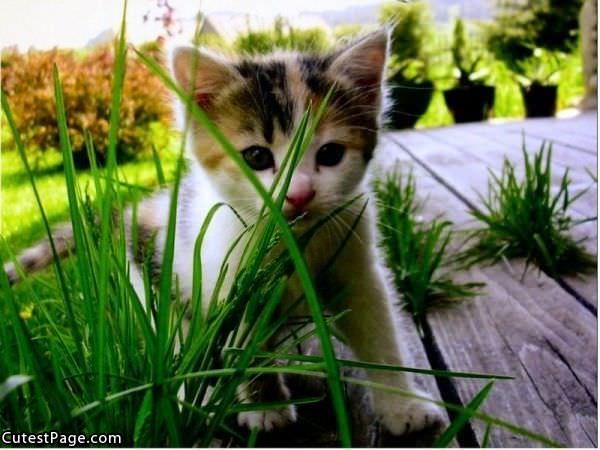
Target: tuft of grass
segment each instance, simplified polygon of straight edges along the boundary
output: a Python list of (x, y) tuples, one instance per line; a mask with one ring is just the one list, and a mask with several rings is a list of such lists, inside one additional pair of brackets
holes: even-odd
[(539, 150), (531, 156), (528, 152), (524, 141), (522, 150), (524, 161), (524, 174), (522, 178), (517, 177), (515, 164), (505, 158), (500, 176), (491, 172), (487, 196), (479, 195), (484, 209), (471, 211), (472, 215), (485, 226), (470, 232), (469, 239), (474, 242), (459, 258), (468, 265), (484, 262), (494, 263), (503, 258), (526, 258), (526, 268), (533, 263), (552, 277), (589, 272), (595, 268), (596, 260), (580, 245), (582, 240), (576, 241), (568, 234), (573, 227), (596, 218), (592, 217), (581, 220), (574, 220), (569, 214), (569, 209), (587, 190), (582, 191), (575, 195), (570, 192), (571, 181), (568, 168), (563, 174), (557, 189), (553, 188), (552, 177), (552, 145), (543, 142)]
[[(432, 446), (438, 448), (444, 448), (449, 446), (454, 438), (475, 414), (479, 409), (490, 393), (492, 389), (494, 382), (490, 380), (473, 398), (467, 405), (465, 410), (459, 414), (457, 416), (449, 426), (437, 439)], [(488, 440), (484, 438), (484, 443)]]
[(426, 311), (430, 306), (444, 302), (454, 301), (477, 295), (481, 283), (457, 283), (443, 270), (453, 261), (449, 254), (449, 246), (453, 237), (452, 223), (439, 217), (427, 223), (419, 220), (418, 215), (423, 205), (417, 200), (415, 183), (412, 172), (406, 176), (396, 167), (394, 170), (374, 180), (373, 186), (377, 202), (378, 214), (379, 245), (382, 250), (387, 265), (391, 270), (396, 288), (400, 294), (404, 305), (412, 315), (419, 329), (425, 318)]
[[(55, 279), (46, 284), (48, 295), (43, 297), (24, 282), (33, 304), (20, 303), (4, 272), (0, 273), (1, 309), (7, 320), (0, 323), (0, 379), (4, 393), (0, 408), (1, 427), (30, 432), (49, 429), (119, 433), (127, 446), (208, 446), (220, 435), (244, 444), (248, 440), (230, 426), (232, 417), (241, 409), (236, 394), (240, 385), (263, 373), (316, 373), (326, 376), (338, 422), (341, 444), (351, 446), (350, 433), (338, 366), (331, 342), (330, 321), (325, 316), (301, 251), (315, 229), (296, 239), (281, 211), (286, 187), (322, 116), (327, 97), (314, 114), (309, 110), (301, 121), (275, 186), (268, 192), (231, 144), (185, 93), (181, 92), (156, 61), (138, 53), (140, 59), (190, 106), (190, 114), (218, 141), (263, 198), (265, 204), (256, 224), (249, 224), (224, 257), (218, 283), (210, 299), (202, 299), (202, 262), (199, 249), (213, 217), (223, 205), (214, 205), (198, 235), (194, 263), (194, 294), (189, 304), (180, 296), (173, 269), (178, 189), (183, 170), (184, 138), (176, 167), (160, 279), (153, 279), (149, 260), (143, 270), (146, 302), (141, 301), (130, 283), (123, 215), (125, 199), (118, 187), (122, 185), (116, 165), (115, 148), (127, 48), (125, 44), (125, 22), (123, 18), (114, 69), (108, 164), (100, 170), (93, 158), (93, 137), (86, 138), (95, 197), (91, 202), (84, 196), (71, 151), (59, 71), (54, 69), (54, 87), (70, 219), (78, 255), (67, 264), (54, 252)], [(304, 322), (322, 342), (323, 361), (283, 367), (273, 362), (257, 364), (254, 355), (294, 312), (293, 307), (274, 323), (272, 317), (279, 304), (288, 278), (296, 270), (306, 295), (298, 300), (307, 302), (313, 315)], [(6, 96), (2, 95), (2, 107), (36, 200), (46, 232), (52, 244), (51, 226)], [(244, 258), (240, 267), (229, 267), (228, 257), (238, 245), (243, 247)], [(243, 410), (262, 410), (283, 405), (249, 403), (243, 405)], [(190, 313), (194, 332), (183, 333), (184, 316)], [(154, 162), (159, 182), (165, 176), (155, 151)], [(234, 282), (231, 289), (224, 288), (223, 280), (233, 271)], [(233, 346), (244, 348), (240, 355), (223, 351)], [(283, 345), (297, 340), (293, 333), (281, 340)], [(315, 399), (294, 399), (305, 404)], [(97, 219), (87, 213), (94, 208)]]
[[(8, 319), (0, 325), (0, 374), (2, 397), (0, 404), (0, 426), (25, 431), (54, 430), (119, 433), (124, 438), (123, 444), (140, 446), (167, 445), (174, 446), (209, 445), (216, 436), (225, 436), (241, 445), (248, 440), (230, 426), (231, 418), (240, 410), (259, 410), (283, 406), (279, 404), (239, 404), (235, 394), (240, 384), (249, 382), (259, 374), (312, 371), (331, 376), (328, 366), (338, 367), (336, 356), (327, 355), (318, 363), (282, 367), (273, 363), (256, 365), (254, 355), (266, 340), (279, 330), (270, 322), (294, 266), (294, 255), (286, 250), (275, 252), (274, 244), (284, 239), (271, 214), (266, 211), (260, 224), (249, 225), (244, 234), (256, 231), (255, 237), (245, 244), (248, 257), (236, 273), (234, 286), (229, 292), (220, 285), (216, 288), (208, 310), (203, 314), (201, 294), (195, 295), (190, 305), (184, 305), (172, 273), (177, 187), (173, 192), (161, 277), (156, 284), (151, 280), (149, 266), (145, 267), (146, 310), (129, 282), (124, 232), (118, 220), (112, 224), (112, 206), (123, 207), (115, 163), (100, 171), (92, 160), (92, 175), (97, 195), (94, 202), (102, 216), (96, 222), (84, 213), (88, 205), (79, 185), (66, 133), (61, 134), (70, 217), (77, 245), (77, 256), (68, 265), (55, 256), (56, 279), (48, 286), (49, 294), (43, 299), (37, 291), (29, 290), (35, 305), (20, 304), (4, 273), (0, 273), (0, 290), (6, 302), (0, 306)], [(306, 114), (280, 181), (288, 185), (294, 167), (314, 127), (313, 118)], [(37, 183), (25, 156), (24, 147), (14, 123), (8, 100), (2, 95), (2, 105), (32, 187), (37, 195)], [(55, 90), (59, 127), (64, 131), (66, 121), (59, 73), (55, 71)], [(329, 320), (318, 310), (322, 329), (309, 317), (304, 325), (329, 338)], [(184, 314), (190, 310), (196, 331), (184, 338), (182, 326)], [(211, 221), (222, 205), (215, 205), (198, 236), (198, 248)], [(50, 228), (41, 198), (35, 195), (48, 235)], [(235, 344), (245, 349), (240, 355), (221, 352)], [(279, 214), (284, 196), (273, 199), (269, 198)], [(179, 184), (183, 160), (179, 159), (174, 186)], [(195, 273), (202, 274), (202, 260), (195, 258)], [(229, 270), (226, 257), (221, 268), (222, 278)], [(196, 279), (194, 291), (200, 293), (201, 279)], [(319, 399), (293, 399), (301, 404)], [(287, 345), (296, 337), (291, 335), (282, 341)], [(185, 391), (184, 399), (177, 395), (182, 386)], [(300, 255), (299, 243), (290, 243)], [(156, 160), (156, 169), (160, 180), (160, 163)], [(114, 89), (121, 89), (117, 76)]]

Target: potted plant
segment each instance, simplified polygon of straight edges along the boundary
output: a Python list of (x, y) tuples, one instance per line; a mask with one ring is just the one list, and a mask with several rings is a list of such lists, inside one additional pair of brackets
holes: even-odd
[(563, 64), (564, 54), (557, 52), (552, 52), (539, 48), (535, 48), (531, 57), (521, 61), (517, 61), (514, 66), (515, 77), (520, 86), (521, 91), (523, 98), (527, 117), (552, 117), (556, 114), (558, 91), (558, 86), (557, 84)]
[(456, 86), (444, 91), (444, 99), (456, 123), (460, 123), (485, 120), (490, 117), (493, 108), (495, 96), (495, 88), (484, 83), (489, 74), (489, 69), (480, 67), (483, 56), (483, 52), (477, 52), (468, 45), (464, 24), (461, 19), (457, 19), (453, 30), (452, 57), (454, 66), (453, 73), (456, 80)]
[(522, 92), (527, 117), (554, 116), (556, 109), (557, 89), (556, 84), (565, 54), (573, 51), (577, 45), (579, 32), (578, 21), (582, 0), (552, 0), (524, 2), (520, 0), (496, 0), (496, 12), (494, 20), (484, 26), (488, 50), (498, 59), (502, 61), (509, 70), (513, 72)]
[(403, 3), (399, 2), (384, 4), (380, 13), (380, 21), (385, 24), (393, 24), (392, 29), (388, 83), (388, 89), (391, 106), (388, 110), (387, 117), (387, 127), (395, 129), (413, 128), (418, 120), (427, 110), (431, 101), (434, 89), (434, 85), (428, 75), (429, 64), (425, 44), (431, 29), (431, 17), (427, 4), (419, 1), (411, 3)]

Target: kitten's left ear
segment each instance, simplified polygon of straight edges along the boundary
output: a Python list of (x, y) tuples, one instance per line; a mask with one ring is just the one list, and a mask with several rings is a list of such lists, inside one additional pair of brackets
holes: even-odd
[(367, 35), (358, 41), (353, 43), (348, 47), (337, 53), (332, 62), (330, 68), (331, 73), (335, 76), (343, 75), (349, 78), (354, 85), (364, 87), (381, 85), (385, 63), (387, 58), (389, 41), (389, 32), (386, 28)]
[(178, 47), (174, 49), (171, 57), (174, 76), (180, 86), (184, 88), (186, 92), (194, 95), (197, 102), (203, 108), (209, 108), (214, 97), (228, 85), (233, 82), (240, 79), (239, 74), (237, 74), (230, 63), (222, 58), (205, 50), (200, 50), (193, 47)]

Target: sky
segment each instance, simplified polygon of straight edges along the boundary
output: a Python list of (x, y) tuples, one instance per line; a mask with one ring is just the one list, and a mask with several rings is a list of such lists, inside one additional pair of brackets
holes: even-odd
[[(109, 28), (117, 30), (122, 6), (122, 0), (0, 0), (0, 47), (17, 45), (20, 50), (26, 50), (32, 46), (41, 49), (50, 48), (56, 45), (66, 47), (81, 47), (86, 45), (90, 40)], [(198, 0), (171, 0), (169, 2), (182, 17), (194, 17), (199, 8), (208, 13), (227, 11), (242, 13), (250, 13), (261, 16), (270, 16), (281, 15), (292, 16), (303, 11), (339, 10), (356, 5), (373, 4), (377, 0)], [(129, 0), (128, 17), (129, 37), (135, 43), (154, 38), (160, 29), (158, 24), (144, 24), (142, 18), (150, 9), (157, 13), (156, 0)]]

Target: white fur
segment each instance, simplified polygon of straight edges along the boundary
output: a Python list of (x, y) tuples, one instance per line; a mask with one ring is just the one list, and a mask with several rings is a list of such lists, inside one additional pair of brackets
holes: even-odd
[[(394, 322), (394, 304), (397, 300), (377, 257), (375, 248), (373, 209), (369, 208), (333, 268), (331, 278), (333, 290), (343, 286), (348, 293), (344, 303), (335, 308), (333, 313), (347, 308), (352, 311), (335, 325), (347, 340), (357, 358), (364, 361), (400, 365), (406, 365), (405, 353)], [(185, 216), (178, 215), (174, 268), (181, 292), (186, 296), (191, 296), (193, 273), (193, 251), (195, 238), (209, 209), (215, 204), (225, 200), (211, 185), (210, 178), (199, 167), (195, 167), (185, 182), (195, 186), (194, 196), (185, 200), (189, 202)], [(375, 412), (390, 431), (397, 434), (416, 431), (431, 426), (440, 420), (442, 413), (434, 404), (414, 400), (375, 390), (373, 396)], [(242, 226), (230, 210), (224, 208), (215, 215), (202, 247), (203, 277), (203, 299), (210, 299), (223, 258), (233, 241), (242, 230)], [(329, 257), (338, 247), (341, 237), (349, 231), (345, 226), (329, 224), (309, 244), (305, 256), (312, 273), (317, 274)], [(238, 420), (240, 424), (259, 427), (267, 431), (294, 421), (296, 416), (293, 408), (270, 412), (249, 412), (241, 414)], [(427, 396), (416, 388), (408, 375), (398, 372), (373, 371), (369, 374), (372, 381), (396, 387), (423, 396)], [(326, 196), (322, 190), (339, 188), (342, 184), (340, 174), (323, 172), (316, 191), (321, 191), (321, 198), (335, 195), (332, 191)], [(284, 301), (296, 299), (301, 292), (297, 279), (292, 276)], [(163, 195), (158, 212), (167, 217), (168, 197)], [(352, 172), (359, 163), (350, 159), (340, 169)], [(224, 289), (228, 289), (233, 281), (233, 271), (229, 270)], [(354, 215), (345, 212), (343, 219), (348, 227), (351, 223)], [(230, 266), (235, 268), (240, 254), (234, 254)], [(363, 184), (353, 187), (352, 194), (364, 189)], [(306, 171), (309, 164), (303, 163), (299, 168)], [(322, 292), (328, 290), (326, 286), (320, 286)], [(315, 157), (309, 152), (306, 158)]]

